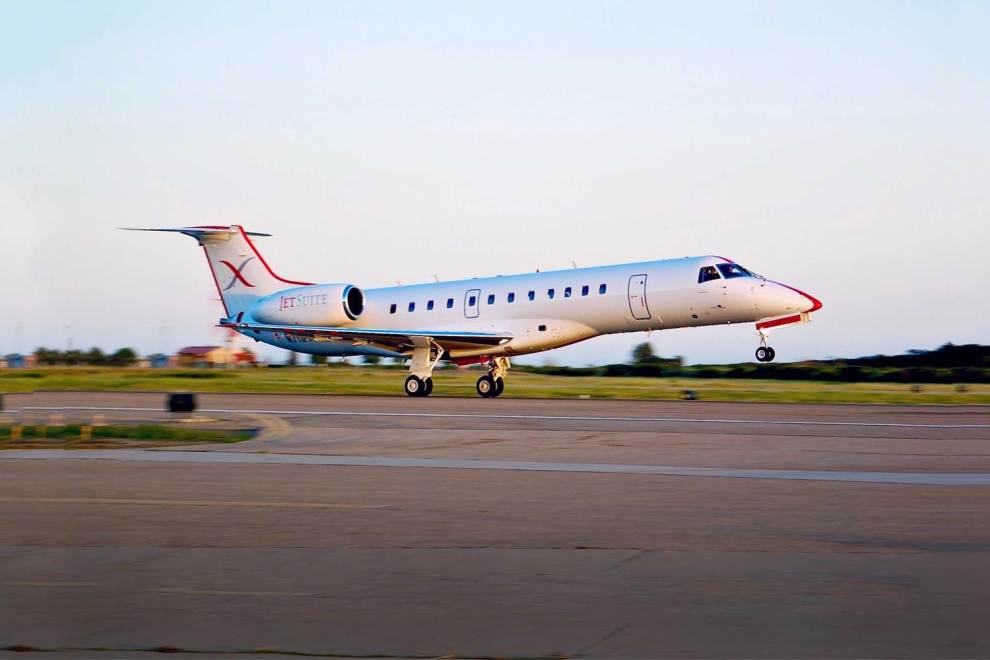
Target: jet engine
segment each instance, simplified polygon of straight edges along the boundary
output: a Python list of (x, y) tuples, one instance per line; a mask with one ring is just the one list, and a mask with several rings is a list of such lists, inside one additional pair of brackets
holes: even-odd
[(364, 310), (364, 294), (357, 286), (346, 284), (321, 284), (283, 290), (257, 300), (250, 309), (250, 314), (257, 322), (280, 325), (332, 326), (342, 325), (358, 319)]

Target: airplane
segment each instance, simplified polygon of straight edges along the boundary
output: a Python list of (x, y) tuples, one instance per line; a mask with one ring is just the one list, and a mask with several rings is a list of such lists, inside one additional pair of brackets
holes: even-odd
[(442, 359), (460, 365), (480, 363), (488, 367), (475, 386), (481, 398), (496, 398), (503, 393), (511, 357), (546, 351), (607, 334), (754, 322), (760, 339), (755, 358), (761, 362), (773, 361), (776, 351), (767, 344), (769, 329), (807, 321), (823, 304), (809, 293), (758, 275), (732, 260), (715, 255), (361, 290), (354, 283), (314, 283), (284, 279), (275, 273), (257, 249), (251, 237), (271, 236), (232, 225), (173, 228), (124, 228), (129, 230), (179, 233), (194, 238), (202, 245), (226, 315), (218, 323), (257, 341), (295, 352), (331, 356), (375, 355), (409, 360), (409, 373), (403, 388), (409, 397), (428, 397), (433, 391), (433, 370)]

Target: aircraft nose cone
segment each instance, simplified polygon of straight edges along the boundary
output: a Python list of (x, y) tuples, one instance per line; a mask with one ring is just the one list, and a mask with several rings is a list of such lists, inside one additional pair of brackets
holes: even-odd
[(780, 286), (785, 290), (784, 298), (786, 306), (789, 310), (805, 313), (810, 313), (822, 308), (822, 304), (820, 300), (805, 292), (790, 286), (781, 284)]

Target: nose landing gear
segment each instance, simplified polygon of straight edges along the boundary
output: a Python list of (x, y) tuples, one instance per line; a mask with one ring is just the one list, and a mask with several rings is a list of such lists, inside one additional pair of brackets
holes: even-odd
[(760, 337), (760, 347), (757, 348), (755, 354), (757, 361), (762, 362), (770, 362), (774, 360), (775, 356), (775, 351), (772, 347), (768, 346), (767, 347), (768, 335), (763, 329), (758, 330)]
[(761, 346), (756, 350), (755, 355), (757, 360), (761, 362), (772, 362), (775, 356), (775, 350), (771, 347), (767, 347)]
[(489, 373), (479, 378), (476, 384), (476, 389), (479, 395), (484, 398), (494, 398), (499, 396), (503, 393), (505, 385), (505, 377), (510, 367), (508, 358), (500, 357), (492, 359), (488, 364)]

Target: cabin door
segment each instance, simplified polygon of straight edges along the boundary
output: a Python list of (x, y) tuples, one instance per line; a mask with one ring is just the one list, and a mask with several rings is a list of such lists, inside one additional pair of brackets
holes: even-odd
[(630, 277), (628, 285), (628, 299), (629, 305), (633, 318), (640, 320), (649, 320), (651, 316), (647, 303), (646, 296), (646, 290), (647, 274), (638, 274)]
[(471, 289), (466, 292), (464, 303), (464, 313), (466, 318), (476, 318), (479, 316), (480, 296), (480, 289)]

